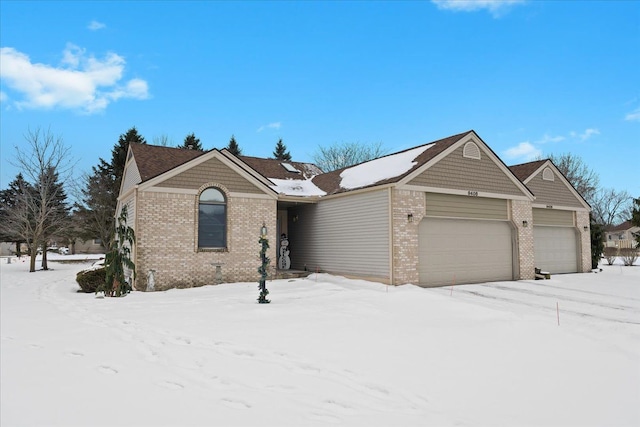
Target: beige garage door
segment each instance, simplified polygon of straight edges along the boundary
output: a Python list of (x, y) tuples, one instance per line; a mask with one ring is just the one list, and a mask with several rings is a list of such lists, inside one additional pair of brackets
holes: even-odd
[(491, 281), (513, 280), (513, 242), (511, 226), (505, 221), (433, 218), (427, 217), (421, 221), (419, 228), (419, 277), (421, 286), (444, 286), (454, 284), (475, 283)]
[(577, 238), (576, 233), (573, 227), (542, 226), (538, 225), (533, 227), (534, 235), (535, 266), (540, 269), (554, 274), (561, 273), (574, 273), (578, 271)]

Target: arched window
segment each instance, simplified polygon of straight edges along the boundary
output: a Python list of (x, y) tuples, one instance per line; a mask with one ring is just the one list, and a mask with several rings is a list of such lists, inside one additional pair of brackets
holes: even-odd
[(218, 188), (208, 188), (201, 193), (199, 200), (198, 242), (198, 248), (226, 248), (226, 237), (227, 233), (226, 216), (226, 202), (224, 194)]

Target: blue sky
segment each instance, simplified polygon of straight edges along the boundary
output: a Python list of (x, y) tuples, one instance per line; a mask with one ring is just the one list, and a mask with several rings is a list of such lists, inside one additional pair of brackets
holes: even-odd
[(283, 141), (296, 161), (310, 161), (318, 147), (340, 142), (381, 143), (391, 153), (472, 129), (510, 166), (550, 154), (574, 153), (599, 174), (602, 187), (622, 189), (640, 197), (640, 179), (637, 174), (640, 143), (640, 1), (535, 1), (289, 2), (58, 2), (0, 2), (1, 92), (0, 97), (0, 188), (5, 188), (18, 172), (10, 163), (27, 130), (42, 127), (62, 137), (77, 161), (77, 175), (97, 164), (99, 157), (107, 159), (118, 137), (134, 125), (149, 143), (165, 135), (177, 146), (193, 131), (206, 149), (225, 147), (233, 133), (245, 155), (270, 157), (279, 138)]

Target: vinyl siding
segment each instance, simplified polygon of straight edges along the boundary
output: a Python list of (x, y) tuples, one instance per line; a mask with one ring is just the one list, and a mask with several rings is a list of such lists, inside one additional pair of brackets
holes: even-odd
[(141, 178), (135, 159), (128, 165), (124, 175), (124, 180), (120, 194), (124, 194), (131, 188), (137, 184), (141, 182)]
[(199, 189), (204, 183), (211, 182), (215, 182), (223, 185), (231, 192), (259, 194), (265, 192), (224, 164), (218, 159), (214, 158), (193, 167), (186, 171), (157, 184), (158, 187), (163, 187), (189, 189)]
[(500, 194), (522, 196), (523, 192), (510, 178), (491, 158), (481, 147), (481, 159), (477, 160), (463, 157), (464, 144), (408, 183), (409, 185), (453, 189), (467, 191), (479, 191)]
[(508, 220), (508, 204), (506, 199), (498, 199), (431, 193), (426, 193), (426, 215), (436, 217), (489, 219)]
[(582, 208), (584, 207), (581, 202), (559, 176), (554, 173), (555, 177), (554, 181), (543, 180), (542, 176), (542, 172), (540, 172), (525, 184), (533, 192), (536, 198), (535, 203), (540, 203), (553, 206), (577, 207)]
[(547, 209), (533, 208), (533, 225), (542, 225), (565, 226), (570, 227), (574, 226), (574, 211), (560, 210)]
[(320, 270), (340, 274), (389, 279), (389, 192), (384, 190), (319, 201), (319, 204), (302, 206), (289, 210), (289, 234), (292, 268), (301, 270), (306, 268), (311, 271)]

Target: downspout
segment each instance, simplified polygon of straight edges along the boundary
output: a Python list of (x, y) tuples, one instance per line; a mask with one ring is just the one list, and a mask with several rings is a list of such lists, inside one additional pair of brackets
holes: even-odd
[(394, 242), (393, 238), (394, 234), (393, 208), (393, 198), (392, 187), (388, 187), (389, 197), (388, 195), (389, 202), (388, 207), (389, 229), (389, 285), (394, 285)]
[[(136, 238), (134, 242), (133, 255), (133, 261), (135, 266), (139, 265), (138, 264), (137, 259), (137, 248), (138, 242), (137, 233), (139, 229), (138, 224), (139, 220), (138, 219), (139, 215), (138, 214), (139, 209), (138, 190), (139, 186), (135, 184), (134, 191), (134, 196), (133, 198), (135, 207), (134, 212), (135, 217), (134, 222), (134, 233), (136, 234)], [(134, 284), (137, 279), (136, 277), (134, 280)]]

